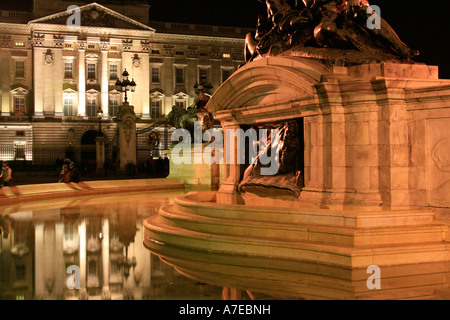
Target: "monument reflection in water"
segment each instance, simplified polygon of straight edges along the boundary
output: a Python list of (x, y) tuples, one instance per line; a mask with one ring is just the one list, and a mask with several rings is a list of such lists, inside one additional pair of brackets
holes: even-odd
[[(24, 203), (16, 206), (0, 207), (2, 226), (11, 225), (9, 236), (0, 239), (0, 272), (1, 278), (0, 299), (142, 299), (196, 299), (201, 300), (222, 299), (223, 289), (239, 287), (240, 291), (235, 293), (238, 299), (299, 299), (320, 298), (353, 299), (357, 297), (365, 299), (389, 298), (420, 298), (443, 299), (450, 298), (449, 285), (449, 263), (435, 263), (396, 267), (382, 269), (381, 291), (367, 289), (368, 274), (362, 269), (353, 270), (314, 263), (302, 263), (286, 260), (269, 261), (256, 257), (240, 257), (238, 263), (230, 257), (229, 261), (222, 261), (224, 257), (199, 253), (197, 259), (205, 262), (196, 266), (204, 271), (212, 267), (212, 260), (222, 264), (221, 268), (223, 277), (219, 280), (202, 277), (202, 281), (193, 280), (183, 275), (151, 253), (143, 246), (144, 238), (143, 221), (156, 213), (162, 207), (172, 203), (173, 198), (183, 192), (161, 193), (137, 193), (74, 198)], [(67, 282), (71, 275), (66, 272), (69, 266), (80, 266), (80, 289), (69, 289)], [(257, 266), (259, 270), (253, 277), (249, 277), (249, 270)], [(181, 249), (179, 256), (193, 254)]]
[[(179, 193), (145, 193), (117, 194), (91, 197), (84, 197), (25, 203), (10, 206), (0, 207), (0, 217), (4, 231), (10, 230), (9, 235), (0, 239), (0, 299), (174, 299), (220, 299), (222, 288), (207, 285), (193, 281), (179, 274), (171, 267), (163, 263), (143, 246), (143, 220), (156, 213), (161, 206), (169, 204), (172, 198)], [(69, 289), (67, 281), (73, 274), (66, 271), (69, 266), (79, 267), (80, 289)]]

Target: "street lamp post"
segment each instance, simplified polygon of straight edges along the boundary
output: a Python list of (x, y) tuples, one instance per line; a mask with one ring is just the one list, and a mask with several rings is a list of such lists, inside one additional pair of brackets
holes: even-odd
[(125, 94), (124, 100), (127, 102), (128, 98), (127, 93), (128, 91), (135, 92), (136, 84), (133, 78), (131, 82), (129, 79), (129, 74), (126, 69), (125, 69), (123, 73), (122, 74), (123, 80), (118, 79), (116, 82), (116, 87), (117, 91), (118, 91)]
[(99, 121), (99, 135), (102, 135), (101, 125), (101, 121), (103, 117), (103, 111), (101, 107), (102, 106), (100, 106), (97, 112), (97, 117)]
[(135, 172), (137, 161), (136, 119), (136, 115), (134, 111), (134, 107), (128, 102), (128, 91), (135, 92), (136, 86), (135, 79), (129, 80), (129, 74), (126, 69), (122, 74), (122, 82), (119, 78), (116, 83), (117, 92), (124, 93), (124, 102), (119, 108), (119, 113), (117, 118), (119, 133), (120, 163), (120, 172), (131, 174)]
[(105, 149), (104, 142), (105, 144), (105, 139), (103, 135), (101, 127), (101, 123), (103, 116), (103, 111), (101, 107), (101, 105), (97, 111), (97, 118), (99, 122), (98, 132), (98, 136), (96, 138), (96, 170), (98, 174), (102, 171), (103, 166), (105, 159)]

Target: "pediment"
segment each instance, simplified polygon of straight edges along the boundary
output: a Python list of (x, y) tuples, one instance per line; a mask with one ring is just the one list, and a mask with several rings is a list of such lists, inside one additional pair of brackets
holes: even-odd
[(19, 85), (16, 85), (12, 87), (11, 92), (11, 93), (16, 94), (21, 94), (25, 95), (29, 93), (29, 90), (26, 88)]
[[(79, 7), (79, 10), (65, 11), (37, 19), (29, 22), (29, 24), (51, 24), (68, 26), (68, 20), (76, 14), (79, 14), (81, 27), (90, 27), (107, 28), (155, 31), (154, 29), (108, 8), (96, 3), (93, 3)], [(76, 26), (72, 27), (76, 29)]]

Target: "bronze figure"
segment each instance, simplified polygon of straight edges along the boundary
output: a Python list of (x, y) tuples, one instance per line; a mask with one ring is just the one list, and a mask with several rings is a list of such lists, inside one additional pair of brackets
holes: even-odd
[(298, 0), (257, 0), (266, 5), (267, 11), (267, 18), (259, 17), (256, 32), (246, 36), (245, 55), (246, 63), (266, 54), (273, 55), (287, 50), (297, 45), (308, 47), (313, 46), (321, 48), (354, 49), (362, 51), (367, 51), (376, 49), (386, 51), (404, 60), (408, 60), (418, 55), (418, 51), (413, 50), (403, 43), (393, 29), (384, 19), (380, 17), (381, 28), (368, 28), (366, 24), (371, 15), (369, 2), (365, 0), (302, 0), (303, 8)]
[[(304, 183), (302, 170), (299, 164), (299, 160), (303, 157), (300, 146), (299, 135), (299, 124), (294, 120), (276, 124), (272, 127), (278, 129), (278, 136), (274, 137), (269, 136), (267, 140), (266, 148), (260, 151), (255, 159), (246, 169), (241, 182), (238, 187), (239, 192), (256, 192), (260, 194), (265, 191), (272, 193), (279, 193), (296, 197), (299, 196)], [(261, 175), (261, 169), (264, 165), (259, 160), (271, 150), (277, 152), (279, 161), (278, 160), (277, 172), (272, 175)], [(276, 149), (272, 146), (273, 140), (278, 142)]]

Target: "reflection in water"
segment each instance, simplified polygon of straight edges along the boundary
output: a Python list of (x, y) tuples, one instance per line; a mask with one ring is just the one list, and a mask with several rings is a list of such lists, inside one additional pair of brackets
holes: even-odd
[[(143, 245), (143, 221), (151, 215), (156, 214), (160, 207), (168, 205), (179, 192), (150, 193), (135, 193), (61, 199), (49, 201), (29, 202), (12, 206), (0, 207), (0, 220), (2, 232), (0, 243), (0, 299), (172, 299), (220, 299), (222, 292), (221, 288), (193, 281), (181, 275), (147, 250)], [(79, 267), (79, 273), (66, 273), (69, 266)], [(68, 284), (75, 285), (79, 279), (79, 289), (69, 289)]]
[[(211, 252), (190, 252), (180, 247), (171, 249), (174, 258), (165, 257), (163, 262), (144, 246), (144, 220), (157, 213), (158, 209), (171, 203), (181, 192), (134, 193), (84, 197), (25, 203), (0, 208), (0, 225), (2, 233), (0, 240), (0, 299), (166, 299), (262, 299), (450, 299), (450, 263), (434, 263), (404, 266), (385, 267), (381, 269), (381, 290), (370, 290), (367, 286), (368, 273), (363, 269), (351, 270), (318, 264), (285, 260), (274, 261), (260, 257), (215, 254)], [(163, 250), (160, 243), (154, 241), (152, 251), (157, 252)], [(79, 267), (79, 273), (66, 273), (70, 266)], [(79, 289), (69, 289), (79, 282)], [(177, 265), (178, 273), (169, 265)]]

